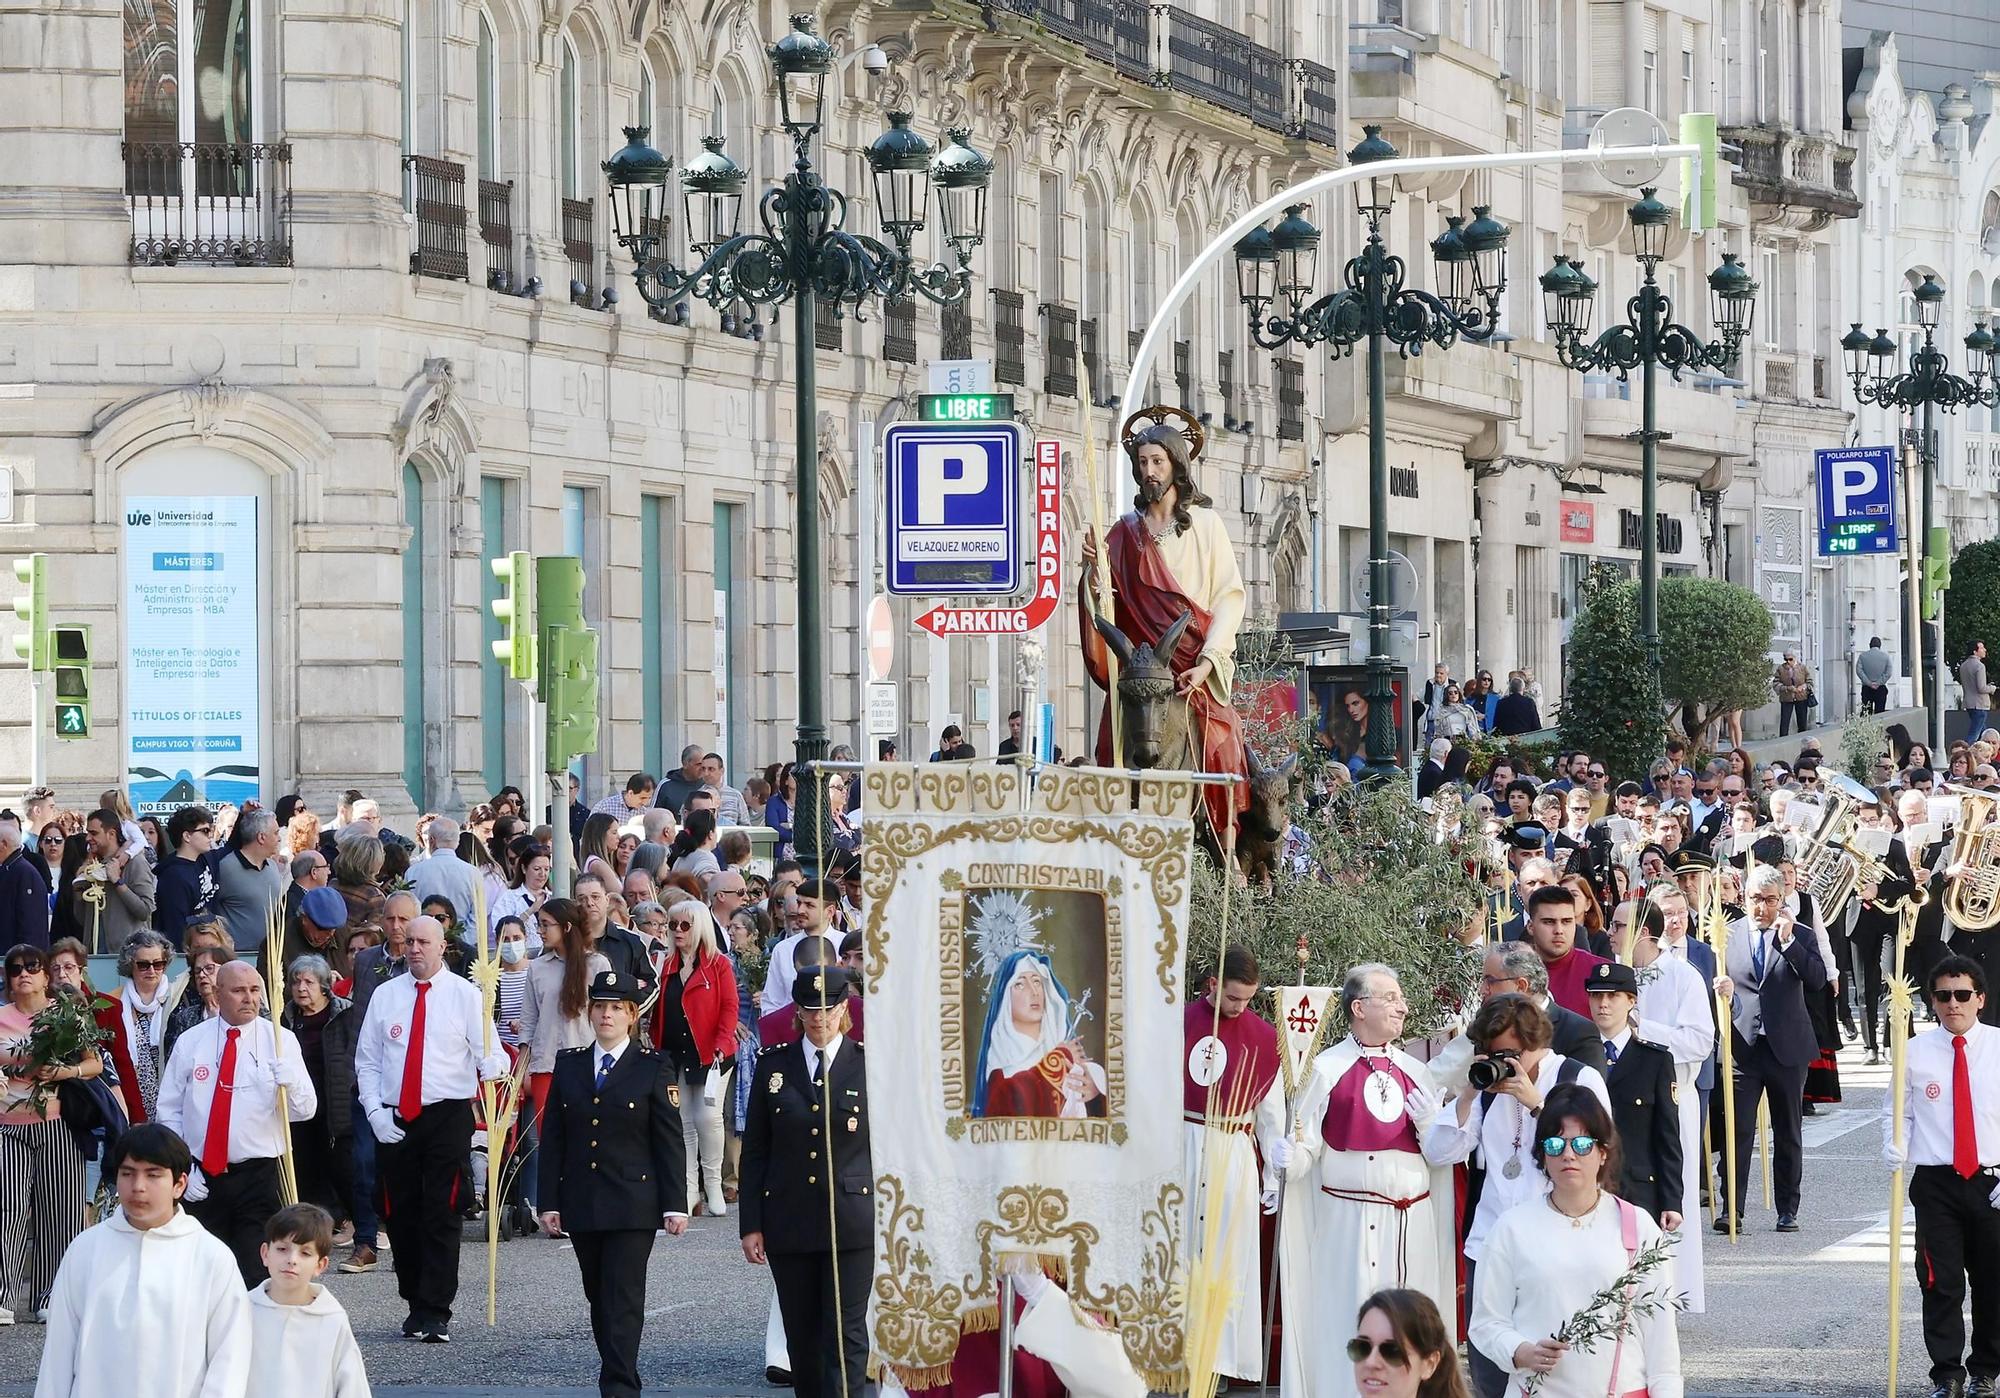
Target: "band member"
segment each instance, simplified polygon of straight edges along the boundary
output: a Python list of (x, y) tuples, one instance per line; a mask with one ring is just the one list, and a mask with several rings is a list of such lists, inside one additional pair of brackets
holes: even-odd
[[(1931, 1398), (1993, 1398), (2000, 1369), (2000, 1167), (2000, 1031), (1980, 1021), (1988, 991), (1983, 969), (1968, 958), (1951, 955), (1932, 968), (1928, 990), (1940, 1022), (1907, 1045), (1901, 1148), (1896, 1144), (1892, 1094), (1884, 1094), (1884, 1161), (1892, 1168), (1911, 1167), (1909, 1193), (1916, 1220), (1916, 1270), (1922, 1298), (1923, 1331), (1935, 1389)], [(1970, 1283), (1972, 1334), (1968, 1363), (1962, 1310)]]
[(754, 1265), (771, 1265), (788, 1342), (794, 1385), (801, 1398), (862, 1398), (869, 1345), (865, 1320), (873, 1257), (874, 1194), (868, 1131), (866, 1080), (861, 1046), (846, 1037), (846, 975), (836, 967), (800, 972), (792, 990), (804, 1038), (763, 1052), (758, 1061), (749, 1099), (740, 1164), (739, 1225), (743, 1254)]
[[(1259, 1154), (1278, 1173), (1290, 1158), (1275, 1028), (1249, 1009), (1259, 987), (1259, 966), (1247, 947), (1229, 946), (1209, 995), (1193, 1001), (1185, 1010), (1184, 1133), (1191, 1219), (1201, 1219), (1204, 1201), (1219, 1199), (1229, 1221), (1217, 1234), (1229, 1254), (1218, 1265), (1233, 1281), (1231, 1303), (1216, 1351), (1217, 1373), (1240, 1379), (1259, 1379), (1262, 1366), (1258, 1207), (1260, 1197)], [(1190, 1249), (1208, 1235), (1197, 1222), (1185, 1229)]]
[[(1815, 939), (1785, 908), (1786, 890), (1783, 873), (1768, 865), (1759, 865), (1751, 877), (1748, 893), (1751, 912), (1729, 930), (1727, 973), (1717, 976), (1716, 991), (1731, 1002), (1737, 1149), (1735, 1179), (1722, 1181), (1726, 1207), (1735, 1209), (1740, 1223), (1749, 1172), (1754, 1159), (1759, 1099), (1768, 1098), (1773, 1137), (1774, 1177), (1779, 1232), (1797, 1232), (1802, 1170), (1802, 1107), (1806, 1072), (1819, 1050), (1805, 1002), (1807, 993), (1822, 990), (1829, 978)], [(1729, 1232), (1727, 1214), (1717, 1218), (1716, 1231)]]
[(646, 1272), (657, 1229), (679, 1237), (688, 1227), (686, 1159), (673, 1064), (634, 1037), (640, 1006), (651, 987), (626, 973), (599, 971), (588, 992), (593, 1045), (557, 1053), (542, 1121), (541, 1166), (544, 1230), (553, 1237), (567, 1233), (573, 1241), (601, 1362), (599, 1388), (603, 1398), (637, 1398), (642, 1390), (637, 1365), (644, 1320)]

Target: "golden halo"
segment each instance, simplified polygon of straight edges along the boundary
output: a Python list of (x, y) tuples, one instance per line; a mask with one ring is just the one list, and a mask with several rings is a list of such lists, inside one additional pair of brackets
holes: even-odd
[(1156, 404), (1136, 410), (1125, 421), (1121, 430), (1121, 439), (1129, 453), (1134, 447), (1135, 427), (1162, 425), (1175, 427), (1189, 443), (1192, 459), (1199, 460), (1205, 444), (1205, 429), (1193, 415), (1180, 408)]

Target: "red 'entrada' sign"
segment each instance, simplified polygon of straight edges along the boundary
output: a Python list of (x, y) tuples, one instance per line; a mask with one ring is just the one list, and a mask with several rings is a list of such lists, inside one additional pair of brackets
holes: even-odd
[(1047, 623), (1060, 600), (1062, 467), (1060, 442), (1049, 440), (1036, 441), (1034, 494), (1035, 548), (1032, 597), (1025, 606), (1010, 608), (980, 608), (937, 606), (917, 618), (917, 625), (941, 637), (964, 635), (1024, 635)]

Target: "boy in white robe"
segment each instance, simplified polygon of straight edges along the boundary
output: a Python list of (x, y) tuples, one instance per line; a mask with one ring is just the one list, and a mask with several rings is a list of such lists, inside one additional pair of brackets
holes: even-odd
[(230, 1250), (179, 1207), (194, 1162), (185, 1143), (165, 1126), (149, 1122), (122, 1134), (105, 1165), (119, 1193), (120, 1208), (103, 1222), (81, 1234), (66, 1253), (53, 1286), (35, 1398), (247, 1398), (251, 1357), (250, 1312), (241, 1276)]

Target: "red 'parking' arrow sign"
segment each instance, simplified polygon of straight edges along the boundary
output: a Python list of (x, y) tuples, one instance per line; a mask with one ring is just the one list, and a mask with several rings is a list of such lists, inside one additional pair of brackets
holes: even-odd
[(1053, 440), (1037, 440), (1035, 450), (1034, 508), (1035, 518), (1035, 554), (1032, 597), (1025, 606), (1010, 608), (981, 608), (937, 606), (917, 618), (917, 626), (941, 637), (965, 635), (1025, 635), (1048, 622), (1060, 599), (1062, 469), (1060, 442)]

